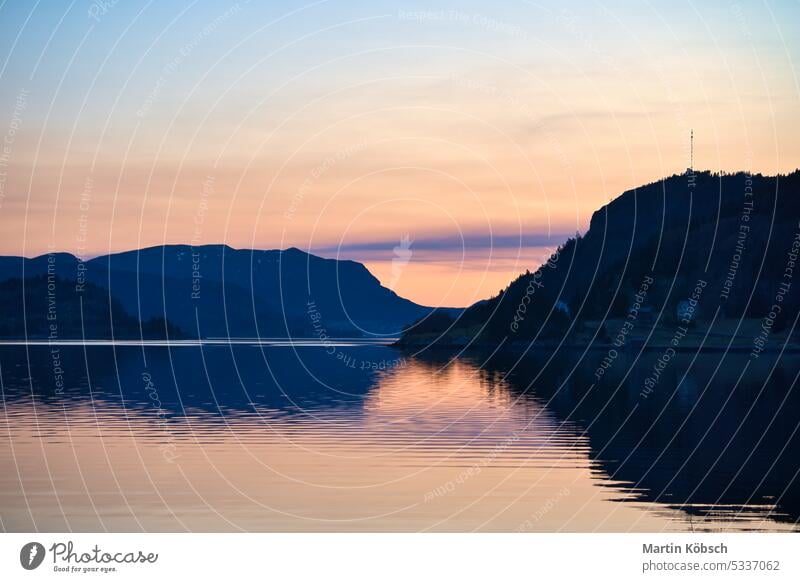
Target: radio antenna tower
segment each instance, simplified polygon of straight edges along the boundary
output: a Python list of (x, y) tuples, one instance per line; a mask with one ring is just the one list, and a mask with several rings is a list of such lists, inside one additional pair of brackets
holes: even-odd
[(693, 129), (691, 129), (690, 132), (690, 164), (689, 168), (693, 173)]

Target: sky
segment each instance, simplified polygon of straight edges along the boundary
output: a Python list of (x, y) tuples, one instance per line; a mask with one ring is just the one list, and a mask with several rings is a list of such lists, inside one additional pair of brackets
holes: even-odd
[(796, 2), (537, 2), (502, 0), (491, 2), (355, 2), (351, 1), (275, 2), (79, 0), (59, 2), (5, 0), (0, 13), (0, 254), (34, 256), (56, 249), (85, 257), (167, 243), (225, 243), (238, 248), (301, 248), (321, 255), (362, 261), (386, 286), (423, 305), (463, 306), (494, 294), (522, 271), (535, 268), (567, 237), (586, 229), (593, 211), (624, 191), (685, 170), (689, 163), (689, 131), (694, 129), (695, 169), (786, 173), (800, 166), (800, 82), (798, 77), (800, 4)]

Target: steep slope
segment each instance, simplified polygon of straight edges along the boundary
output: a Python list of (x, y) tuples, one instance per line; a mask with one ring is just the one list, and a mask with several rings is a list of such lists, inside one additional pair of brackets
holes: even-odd
[(108, 255), (82, 262), (72, 255), (61, 253), (28, 259), (13, 257), (0, 257), (0, 280), (52, 274), (79, 285), (90, 283), (103, 287), (120, 303), (124, 310), (142, 320), (158, 317), (166, 318), (190, 337), (259, 337), (312, 336), (324, 333), (330, 336), (363, 336), (396, 334), (407, 324), (430, 313), (431, 309), (402, 298), (386, 288), (360, 263), (321, 258), (293, 248), (285, 251), (237, 250), (224, 245), (193, 247), (186, 245), (167, 245)]
[[(696, 315), (710, 318), (719, 309), (719, 317), (765, 317), (777, 300), (782, 304), (776, 326), (797, 314), (800, 303), (800, 281), (778, 298), (782, 283), (790, 283), (797, 251), (800, 215), (800, 171), (789, 175), (770, 177), (744, 174), (718, 175), (706, 172), (673, 176), (624, 193), (594, 213), (586, 235), (567, 240), (549, 260), (535, 272), (522, 274), (498, 295), (466, 310), (456, 322), (440, 318), (438, 327), (424, 326), (427, 337), (447, 331), (449, 337), (466, 336), (491, 341), (563, 336), (569, 329), (578, 329), (583, 321), (626, 316), (633, 306), (642, 307), (664, 321), (675, 320), (680, 305), (696, 296)], [(407, 335), (408, 341), (421, 334), (412, 330)]]

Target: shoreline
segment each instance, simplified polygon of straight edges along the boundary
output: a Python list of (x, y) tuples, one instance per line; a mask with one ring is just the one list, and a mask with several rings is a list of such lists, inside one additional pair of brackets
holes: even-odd
[[(679, 353), (709, 352), (750, 353), (754, 350), (752, 343), (745, 345), (734, 343), (730, 345), (717, 342), (707, 342), (703, 343), (689, 342), (676, 347), (668, 341), (641, 343), (636, 342), (620, 346), (610, 342), (592, 342), (588, 347), (585, 343), (540, 341), (533, 345), (529, 342), (509, 342), (499, 348), (500, 353), (548, 350), (577, 350), (600, 351), (616, 350), (623, 353), (651, 352), (671, 349)], [(399, 340), (390, 346), (403, 350), (442, 350), (489, 351), (497, 349), (499, 342), (470, 341), (432, 341), (428, 338), (421, 339)], [(788, 344), (779, 344), (761, 349), (759, 354), (800, 353), (800, 343), (792, 342)]]

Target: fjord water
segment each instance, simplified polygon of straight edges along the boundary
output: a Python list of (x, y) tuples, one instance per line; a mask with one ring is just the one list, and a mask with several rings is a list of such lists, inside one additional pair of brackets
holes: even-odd
[(749, 362), (746, 355), (711, 353), (677, 355), (652, 391), (642, 392), (658, 353), (622, 353), (599, 382), (594, 378), (603, 353), (571, 351), (499, 357), (413, 356), (381, 344), (222, 343), (198, 345), (1, 345), (2, 409), (0, 413), (0, 526), (7, 531), (568, 531), (793, 530), (800, 515), (798, 436), (797, 358), (788, 356)]

